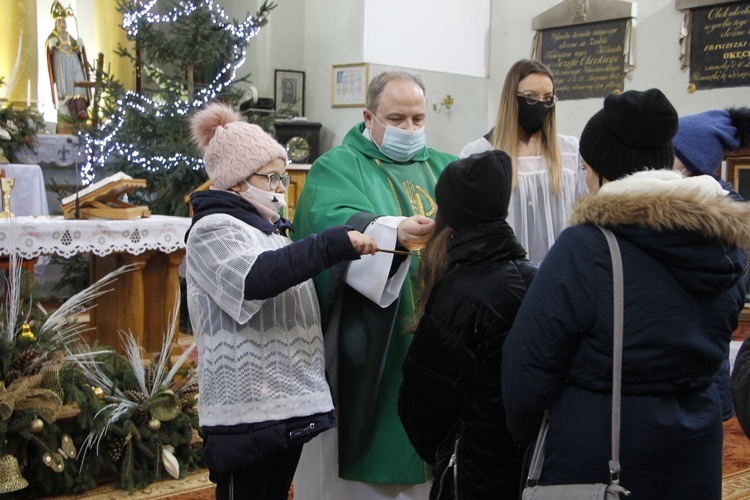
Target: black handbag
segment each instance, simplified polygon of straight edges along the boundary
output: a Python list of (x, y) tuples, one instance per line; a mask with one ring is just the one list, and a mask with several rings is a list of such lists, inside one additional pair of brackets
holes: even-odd
[(606, 237), (612, 259), (613, 279), (614, 313), (612, 412), (612, 425), (611, 436), (612, 458), (609, 463), (610, 483), (547, 485), (536, 485), (540, 477), (544, 460), (544, 447), (549, 426), (549, 410), (546, 411), (535, 446), (525, 487), (522, 493), (522, 500), (620, 500), (620, 495), (629, 496), (630, 492), (619, 484), (620, 470), (619, 453), (622, 351), (623, 339), (623, 277), (621, 256), (618, 243), (613, 233), (608, 229), (599, 227)]

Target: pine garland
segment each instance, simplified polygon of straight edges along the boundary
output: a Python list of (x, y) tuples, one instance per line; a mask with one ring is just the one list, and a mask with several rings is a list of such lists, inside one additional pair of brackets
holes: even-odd
[[(61, 311), (75, 311), (79, 302), (94, 293), (112, 277), (107, 277), (80, 295), (72, 298), (55, 313), (56, 317), (32, 317), (25, 305), (12, 308), (35, 325), (32, 335), (19, 336), (24, 318), (20, 317), (13, 332), (7, 331), (7, 324), (0, 320), (0, 378), (3, 382), (0, 398), (11, 411), (9, 418), (0, 418), (0, 454), (11, 454), (18, 459), (20, 473), (29, 483), (28, 487), (11, 493), (12, 498), (28, 498), (41, 496), (80, 494), (95, 487), (103, 481), (114, 481), (116, 487), (130, 491), (169, 477), (162, 464), (161, 449), (172, 446), (182, 476), (203, 466), (201, 447), (191, 447), (195, 434), (200, 432), (195, 410), (196, 398), (186, 398), (182, 389), (195, 390), (194, 367), (181, 365), (185, 357), (171, 371), (168, 360), (159, 363), (159, 371), (149, 365), (142, 372), (163, 378), (157, 381), (158, 390), (148, 395), (142, 393), (133, 363), (143, 363), (139, 356), (136, 360), (97, 345), (87, 346), (77, 334), (77, 323), (60, 315)], [(49, 419), (48, 410), (33, 404), (24, 406), (22, 389), (33, 382), (53, 401), (59, 393), (64, 408), (75, 408), (77, 413), (68, 418)], [(163, 404), (162, 391), (167, 391), (165, 401), (177, 402), (172, 420), (160, 422), (159, 430), (149, 429), (150, 418), (134, 418), (138, 410), (146, 415), (157, 405)], [(110, 420), (112, 403), (125, 404), (124, 410)], [(0, 318), (7, 320), (8, 304), (0, 308)], [(15, 383), (8, 382), (8, 374), (18, 373)], [(111, 452), (119, 445), (122, 451), (120, 455)], [(167, 335), (165, 342), (171, 345), (173, 338)], [(170, 388), (176, 388), (176, 395), (170, 396)], [(131, 395), (137, 402), (128, 401), (126, 394)], [(12, 278), (9, 287), (17, 285)], [(104, 382), (100, 387), (93, 380)], [(102, 436), (98, 441), (91, 436)]]

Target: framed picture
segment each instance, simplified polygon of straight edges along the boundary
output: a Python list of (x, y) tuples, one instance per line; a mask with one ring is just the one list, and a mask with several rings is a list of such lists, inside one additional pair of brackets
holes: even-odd
[(750, 160), (745, 162), (739, 162), (734, 165), (733, 186), (736, 192), (745, 199), (747, 200), (750, 195)]
[(304, 116), (305, 77), (305, 73), (301, 71), (287, 70), (275, 70), (275, 91), (274, 95), (276, 112), (284, 115), (293, 116)]
[(355, 64), (333, 65), (332, 72), (331, 105), (333, 108), (342, 107), (361, 107), (365, 105), (366, 96), (368, 85), (368, 65), (365, 63)]

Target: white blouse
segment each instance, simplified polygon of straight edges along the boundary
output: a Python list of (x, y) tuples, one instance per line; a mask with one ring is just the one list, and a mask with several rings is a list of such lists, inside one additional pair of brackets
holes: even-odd
[[(573, 203), (582, 195), (588, 193), (583, 166), (578, 150), (579, 139), (571, 136), (557, 135), (562, 156), (562, 191), (559, 195), (552, 192), (550, 188), (550, 178), (547, 164), (543, 156), (526, 156), (517, 159), (518, 183), (512, 194), (509, 207), (508, 221), (520, 243), (527, 250), (529, 260), (540, 264), (558, 236), (567, 226)], [(483, 137), (466, 145), (459, 155), (463, 157), (493, 149), (491, 144)]]

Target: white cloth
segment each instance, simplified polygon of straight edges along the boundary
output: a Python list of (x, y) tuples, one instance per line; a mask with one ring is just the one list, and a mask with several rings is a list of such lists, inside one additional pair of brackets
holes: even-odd
[[(409, 265), (412, 257), (408, 256), (392, 278), (388, 278), (394, 254), (383, 252), (378, 252), (374, 255), (365, 255), (349, 264), (345, 278), (346, 283), (373, 302), (384, 308), (393, 303), (398, 297), (405, 279), (408, 273)], [(377, 218), (365, 229), (364, 234), (371, 236), (375, 239), (379, 248), (392, 249), (396, 247), (398, 226), (405, 217), (383, 216)]]
[(311, 279), (291, 287), (274, 297), (263, 300), (245, 300), (245, 278), (261, 253), (282, 248), (292, 243), (287, 236), (265, 233), (227, 214), (213, 214), (201, 218), (190, 231), (186, 254), (187, 302), (199, 356), (198, 370), (201, 393), (198, 412), (201, 426), (231, 425), (285, 419), (327, 412), (333, 409), (331, 394), (325, 376), (323, 342), (318, 301)]
[(1, 164), (0, 169), (5, 169), (5, 178), (14, 178), (14, 185), (10, 193), (10, 211), (17, 216), (30, 216), (49, 215), (49, 211), (45, 183), (41, 167), (37, 165), (19, 164)]
[[(49, 212), (46, 189), (42, 170), (39, 165), (23, 164), (5, 164), (0, 166), (5, 172), (5, 177), (14, 179), (14, 186), (10, 193), (10, 210), (16, 217), (27, 216), (48, 216)], [(44, 269), (49, 259), (45, 257), (41, 257), (34, 266), (34, 277), (39, 283), (44, 283)]]
[(0, 254), (5, 255), (16, 253), (21, 257), (29, 259), (45, 254), (55, 254), (65, 258), (80, 253), (92, 253), (98, 256), (104, 256), (117, 252), (126, 252), (134, 255), (138, 255), (148, 250), (159, 250), (165, 253), (171, 253), (179, 249), (185, 248), (184, 235), (191, 223), (191, 218), (155, 215), (148, 218), (141, 218), (130, 220), (111, 220), (97, 219), (87, 220), (65, 219), (61, 216), (49, 218), (31, 217), (16, 217), (12, 219), (0, 220)]
[(334, 500), (353, 499), (360, 500), (424, 500), (429, 498), (429, 493), (433, 482), (431, 478), (427, 483), (412, 485), (381, 484), (359, 482), (344, 480), (338, 477), (337, 453), (338, 447), (338, 429), (334, 428), (327, 431), (318, 436), (304, 446), (299, 465), (294, 478), (294, 500)]
[(18, 161), (25, 164), (37, 164), (47, 166), (51, 165), (60, 166), (68, 166), (73, 167), (77, 164), (79, 166), (85, 165), (86, 161), (85, 149), (83, 146), (83, 140), (76, 136), (57, 134), (37, 134), (37, 146), (33, 150), (26, 145), (22, 145), (17, 152)]
[[(550, 180), (548, 166), (543, 156), (530, 156), (517, 158), (518, 184), (512, 193), (507, 220), (521, 244), (528, 253), (529, 260), (540, 264), (560, 233), (567, 227), (573, 204), (580, 196), (588, 192), (582, 162), (578, 150), (578, 139), (572, 136), (558, 135), (558, 143), (562, 157), (563, 179), (561, 195), (553, 193), (550, 188)], [(484, 137), (465, 145), (460, 154), (461, 158), (477, 153), (492, 150), (492, 145)]]

